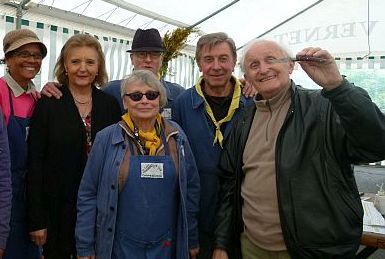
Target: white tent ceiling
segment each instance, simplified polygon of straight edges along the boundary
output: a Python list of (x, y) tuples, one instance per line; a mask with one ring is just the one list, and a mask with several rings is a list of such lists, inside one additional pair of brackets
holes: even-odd
[[(194, 46), (200, 34), (222, 31), (228, 33), (235, 41), (239, 49), (251, 40), (258, 37), (274, 39), (286, 44), (295, 53), (305, 47), (312, 46), (319, 46), (328, 50), (336, 57), (337, 63), (343, 73), (349, 76), (359, 84), (366, 85), (368, 90), (373, 85), (366, 83), (374, 79), (378, 87), (374, 95), (378, 102), (383, 99), (383, 85), (385, 66), (385, 38), (382, 34), (385, 30), (385, 0), (377, 0), (250, 0), (115, 0), (0, 0), (0, 39), (7, 32), (16, 28), (14, 21), (20, 21), (21, 27), (35, 30), (48, 47), (49, 58), (44, 59), (42, 73), (34, 80), (38, 85), (49, 80), (53, 80), (53, 68), (61, 47), (69, 36), (78, 33), (88, 33), (97, 36), (103, 47), (110, 79), (118, 79), (130, 72), (132, 68), (128, 55), (122, 55), (129, 47), (136, 28), (156, 28), (163, 34), (178, 27), (187, 27), (204, 20), (198, 26), (201, 32), (190, 36), (189, 46), (185, 47), (181, 56), (169, 62), (169, 72), (166, 77), (170, 81), (177, 82), (187, 87), (193, 85), (199, 75), (194, 58)], [(310, 87), (308, 77), (298, 67), (292, 75), (296, 82)], [(28, 4), (22, 11), (22, 20), (17, 19), (17, 7), (21, 3)], [(234, 75), (242, 76), (237, 66)], [(381, 107), (385, 111), (385, 102)]]
[[(253, 39), (262, 35), (266, 37), (275, 39), (287, 44), (295, 51), (310, 45), (328, 48), (332, 53), (340, 56), (372, 54), (369, 49), (376, 55), (385, 55), (385, 39), (382, 35), (385, 25), (383, 10), (385, 10), (385, 1), (379, 0), (325, 0), (321, 1), (309, 0), (209, 0), (164, 0), (158, 1), (148, 0), (24, 0), (28, 8), (22, 12), (28, 16), (28, 12), (38, 12), (55, 17), (59, 15), (71, 17), (90, 17), (100, 25), (131, 38), (134, 31), (138, 28), (156, 28), (163, 34), (178, 27), (187, 27), (203, 21), (197, 26), (201, 32), (190, 36), (188, 44), (194, 46), (200, 34), (223, 31), (235, 40), (236, 45), (240, 48)], [(20, 3), (24, 1), (10, 0), (0, 0), (2, 2)]]
[[(27, 5), (31, 8), (36, 8), (38, 5), (51, 7), (75, 13), (81, 16), (86, 16), (95, 18), (108, 23), (115, 24), (135, 30), (138, 28), (157, 28), (163, 34), (178, 27), (190, 26), (209, 16), (229, 4), (230, 6), (212, 17), (201, 23), (198, 26), (202, 33), (207, 33), (220, 31), (224, 31), (234, 38), (237, 46), (242, 46), (250, 40), (318, 1), (310, 0), (293, 0), (289, 1), (273, 0), (268, 1), (250, 0), (242, 0), (238, 1), (228, 0), (164, 0), (160, 1), (146, 0), (39, 0), (33, 0)], [(194, 39), (199, 36), (196, 35), (191, 38), (191, 42), (194, 46)], [(23, 1), (2, 1), (5, 2), (13, 2), (18, 3)]]

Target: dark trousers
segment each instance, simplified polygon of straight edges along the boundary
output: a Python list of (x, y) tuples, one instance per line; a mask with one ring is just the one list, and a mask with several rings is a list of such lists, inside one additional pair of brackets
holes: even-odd
[(56, 199), (52, 198), (49, 203), (49, 216), (47, 232), (47, 241), (43, 248), (44, 259), (65, 259), (76, 258), (76, 253), (74, 233), (75, 229), (76, 219), (76, 202), (64, 200), (65, 199)]

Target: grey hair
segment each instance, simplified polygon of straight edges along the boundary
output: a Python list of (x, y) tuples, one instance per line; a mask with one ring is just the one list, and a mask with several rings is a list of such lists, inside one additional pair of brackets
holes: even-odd
[(291, 58), (289, 57), (293, 57), (293, 53), (292, 52), (288, 47), (288, 46), (282, 43), (277, 42), (273, 40), (269, 40), (260, 38), (253, 40), (245, 46), (242, 52), (240, 60), (240, 67), (243, 73), (244, 72), (245, 72), (246, 65), (245, 62), (246, 57), (250, 49), (255, 45), (263, 43), (271, 43), (276, 44), (286, 57)]
[(234, 60), (235, 62), (237, 59), (237, 53), (235, 43), (233, 39), (229, 37), (226, 33), (222, 32), (218, 32), (216, 33), (212, 33), (204, 35), (200, 37), (197, 43), (196, 50), (195, 54), (196, 62), (199, 62), (201, 54), (202, 49), (206, 46), (210, 49), (211, 49), (218, 44), (222, 43), (224, 42), (228, 44), (231, 50)]
[(149, 87), (155, 91), (158, 91), (160, 94), (160, 101), (159, 99), (160, 108), (162, 108), (167, 104), (167, 100), (166, 91), (164, 87), (159, 80), (154, 74), (154, 73), (148, 70), (134, 70), (133, 72), (122, 80), (121, 87), (121, 97), (123, 98), (124, 94), (126, 94), (126, 92), (129, 86), (133, 83), (138, 82), (148, 86)]

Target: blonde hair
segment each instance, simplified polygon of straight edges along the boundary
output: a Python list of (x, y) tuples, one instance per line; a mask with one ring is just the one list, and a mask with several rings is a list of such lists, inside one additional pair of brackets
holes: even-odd
[(98, 73), (93, 83), (92, 84), (96, 86), (104, 86), (108, 80), (108, 76), (106, 71), (104, 54), (101, 46), (98, 40), (94, 37), (90, 35), (86, 34), (78, 34), (74, 35), (68, 39), (62, 48), (60, 55), (56, 63), (55, 68), (55, 75), (58, 82), (64, 85), (68, 85), (68, 77), (66, 74), (65, 63), (69, 50), (76, 47), (82, 47), (84, 46), (93, 48), (97, 51), (98, 57)]

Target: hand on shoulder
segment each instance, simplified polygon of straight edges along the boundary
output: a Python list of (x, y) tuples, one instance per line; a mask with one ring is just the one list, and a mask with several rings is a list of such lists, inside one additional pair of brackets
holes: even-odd
[(56, 97), (54, 98), (59, 99), (62, 97), (62, 93), (60, 90), (61, 85), (59, 83), (55, 82), (47, 82), (44, 86), (42, 90), (41, 89), (41, 94), (46, 96), (49, 97)]

